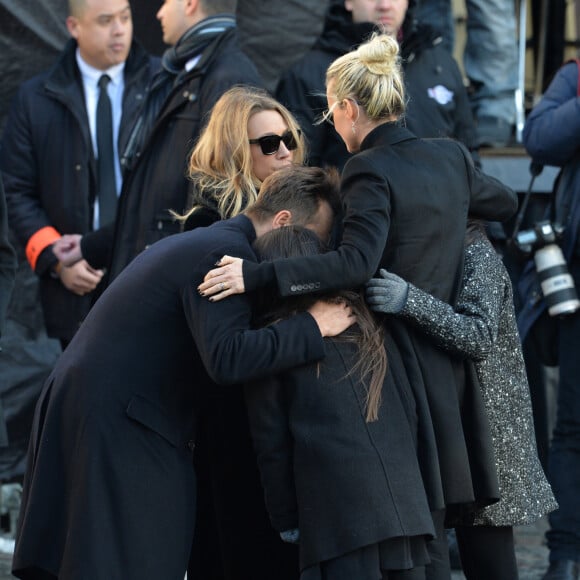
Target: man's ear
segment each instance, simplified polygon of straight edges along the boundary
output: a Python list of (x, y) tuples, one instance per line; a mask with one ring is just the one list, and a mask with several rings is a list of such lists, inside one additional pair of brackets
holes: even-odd
[(76, 17), (72, 16), (68, 16), (66, 19), (66, 25), (68, 30), (71, 37), (76, 39), (78, 36), (78, 31), (77, 33), (78, 25), (78, 21)]
[(292, 222), (292, 215), (291, 211), (287, 210), (282, 210), (274, 215), (272, 224), (274, 229), (290, 225)]
[(185, 2), (185, 7), (184, 5), (186, 17), (187, 16), (192, 16), (197, 11), (199, 3), (199, 0), (184, 0)]

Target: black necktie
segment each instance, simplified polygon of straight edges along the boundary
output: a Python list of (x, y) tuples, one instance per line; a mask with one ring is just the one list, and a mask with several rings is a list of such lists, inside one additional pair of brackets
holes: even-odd
[(107, 86), (111, 79), (108, 75), (102, 75), (99, 80), (98, 85), (100, 89), (96, 113), (96, 129), (98, 156), (97, 162), (98, 178), (99, 222), (100, 227), (113, 223), (116, 216), (116, 208), (117, 200), (114, 155), (112, 109), (111, 102), (107, 90)]

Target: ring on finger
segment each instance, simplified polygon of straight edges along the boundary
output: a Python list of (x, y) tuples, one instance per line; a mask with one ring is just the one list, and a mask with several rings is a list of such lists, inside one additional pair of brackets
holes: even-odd
[(219, 285), (219, 287), (220, 291), (224, 291), (226, 288), (226, 286), (224, 282), (221, 282)]

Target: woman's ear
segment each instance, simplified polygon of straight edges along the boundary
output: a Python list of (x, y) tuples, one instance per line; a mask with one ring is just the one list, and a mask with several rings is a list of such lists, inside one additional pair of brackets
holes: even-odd
[(344, 99), (344, 109), (348, 120), (355, 123), (358, 119), (359, 114), (359, 110), (357, 104), (353, 100), (349, 99)]

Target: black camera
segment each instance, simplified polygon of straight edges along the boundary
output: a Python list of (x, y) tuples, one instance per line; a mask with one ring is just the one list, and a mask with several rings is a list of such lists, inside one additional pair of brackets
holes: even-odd
[(533, 228), (518, 232), (515, 242), (520, 251), (529, 257), (533, 255), (536, 268), (540, 281), (542, 292), (547, 305), (549, 314), (553, 316), (571, 314), (580, 308), (580, 302), (577, 295), (573, 279), (569, 273), (565, 259), (558, 243), (565, 229), (559, 224), (548, 221), (542, 221), (534, 224)]

